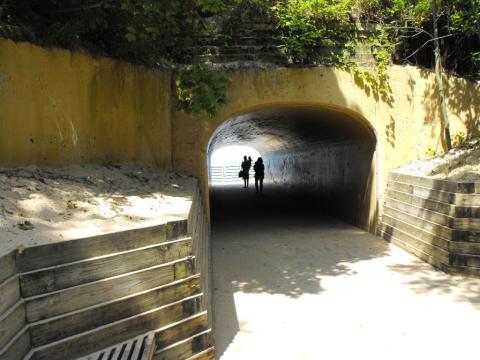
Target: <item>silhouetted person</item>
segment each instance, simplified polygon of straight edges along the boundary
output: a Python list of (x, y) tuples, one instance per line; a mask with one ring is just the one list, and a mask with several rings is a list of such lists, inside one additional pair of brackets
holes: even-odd
[(258, 193), (262, 193), (263, 191), (264, 169), (264, 166), (263, 161), (261, 157), (259, 157), (255, 163), (253, 169), (254, 167), (255, 175), (255, 184), (256, 192)]
[(244, 188), (248, 188), (249, 184), (249, 173), (251, 166), (251, 158), (250, 161), (247, 159), (247, 156), (244, 156), (244, 160), (241, 164), (242, 172), (242, 177), (244, 181)]

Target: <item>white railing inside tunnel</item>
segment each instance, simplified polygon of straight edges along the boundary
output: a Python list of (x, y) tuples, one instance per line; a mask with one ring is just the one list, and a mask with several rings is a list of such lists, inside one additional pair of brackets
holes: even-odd
[[(238, 177), (238, 174), (241, 169), (240, 165), (233, 165), (229, 166), (210, 166), (210, 182), (217, 185), (220, 184), (227, 184), (242, 183), (242, 178)], [(250, 169), (250, 179), (253, 179), (254, 175), (253, 169)]]

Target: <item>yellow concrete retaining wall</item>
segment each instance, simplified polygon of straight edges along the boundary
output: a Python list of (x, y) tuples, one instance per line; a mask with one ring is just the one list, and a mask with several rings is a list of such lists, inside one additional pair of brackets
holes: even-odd
[[(349, 72), (323, 67), (307, 68), (247, 69), (230, 71), (229, 104), (214, 118), (189, 116), (172, 110), (171, 75), (169, 71), (155, 71), (104, 58), (97, 58), (65, 50), (51, 50), (24, 43), (1, 40), (0, 45), (0, 167), (26, 164), (53, 165), (86, 162), (104, 162), (137, 160), (198, 177), (204, 191), (208, 185), (207, 150), (210, 138), (219, 125), (236, 115), (258, 109), (282, 105), (332, 108), (350, 115), (373, 128), (377, 138), (376, 163), (375, 167), (377, 192), (381, 196), (389, 170), (424, 156), (428, 147), (441, 151), (444, 147), (440, 140), (442, 128), (433, 72), (414, 67), (392, 66), (388, 72), (392, 89), (391, 100), (382, 99), (373, 91), (359, 82)], [(453, 134), (461, 130), (469, 135), (480, 135), (480, 84), (452, 77), (447, 80), (447, 96)], [(208, 199), (205, 192), (207, 210)]]
[(167, 169), (171, 168), (171, 125), (170, 118), (171, 108), (170, 71), (156, 71), (104, 58), (96, 59), (81, 53), (58, 49), (52, 50), (28, 44), (2, 40), (0, 44), (0, 166), (11, 166), (28, 164), (45, 165), (58, 165), (74, 163), (103, 163), (117, 161), (139, 160)]
[[(239, 70), (229, 74), (231, 81), (229, 92), (230, 103), (213, 120), (206, 116), (194, 118), (178, 112), (173, 114), (173, 165), (176, 170), (200, 178), (205, 190), (207, 175), (207, 149), (210, 138), (217, 127), (233, 116), (254, 110), (282, 105), (289, 105), (310, 107), (329, 107), (348, 113), (360, 121), (369, 123), (376, 133), (378, 143), (377, 154), (378, 189), (381, 194), (390, 170), (425, 156), (426, 149), (430, 146), (440, 152), (444, 147), (440, 140), (443, 129), (440, 121), (439, 104), (436, 93), (434, 74), (430, 71), (408, 66), (392, 66), (389, 71), (390, 84), (392, 88), (391, 100), (382, 99), (367, 87), (363, 86), (350, 73), (332, 68), (319, 67), (311, 68), (287, 68), (267, 70), (257, 69)], [(480, 84), (453, 77), (448, 80), (447, 95), (452, 134), (462, 131), (468, 135), (480, 135)]]

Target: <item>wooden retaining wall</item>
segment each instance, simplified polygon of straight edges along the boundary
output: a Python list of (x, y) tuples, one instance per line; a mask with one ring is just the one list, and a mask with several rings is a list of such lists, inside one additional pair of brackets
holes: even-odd
[(403, 248), (436, 267), (446, 272), (480, 276), (480, 182), (459, 182), (439, 180), (423, 177), (419, 177), (392, 172), (390, 174), (384, 199), (382, 219), (380, 233), (383, 238)]
[(167, 358), (159, 353), (178, 352), (187, 348), (191, 356), (209, 349), (213, 352), (208, 313), (205, 309), (210, 309), (210, 258), (209, 227), (199, 190), (194, 196), (188, 218), (150, 227), (27, 248), (21, 253), (14, 251), (0, 258), (0, 360), (14, 360), (21, 359), (40, 360), (71, 359), (90, 354), (154, 331), (157, 339), (155, 358)]

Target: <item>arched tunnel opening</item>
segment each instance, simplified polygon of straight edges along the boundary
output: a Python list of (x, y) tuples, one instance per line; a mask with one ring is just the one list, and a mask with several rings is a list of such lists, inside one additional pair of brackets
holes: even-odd
[[(338, 308), (323, 304), (324, 294), (336, 294), (325, 289), (338, 283), (344, 294), (338, 301), (359, 296), (355, 283), (341, 280), (352, 276), (358, 263), (376, 263), (368, 261), (384, 256), (386, 252), (385, 244), (369, 234), (375, 226), (377, 185), (376, 138), (367, 121), (354, 113), (344, 109), (281, 106), (244, 113), (226, 120), (212, 135), (208, 150), (210, 170), (209, 179), (212, 234), (213, 320), (215, 343), (218, 358), (234, 358), (240, 352), (246, 358), (274, 358), (262, 349), (272, 349), (280, 342), (299, 343), (304, 350), (317, 342), (317, 331), (326, 331), (325, 337), (338, 320), (327, 321), (324, 327), (318, 327), (326, 318), (341, 319), (343, 315)], [(262, 195), (257, 194), (250, 178), (250, 188), (244, 188), (242, 181), (217, 185), (218, 174), (214, 174), (215, 156), (221, 152), (230, 159), (226, 162), (233, 167), (232, 176), (238, 173), (244, 155), (250, 155), (246, 149), (253, 149), (263, 157), (265, 168), (264, 191)], [(280, 353), (278, 358), (304, 358), (295, 353)], [(244, 153), (234, 150), (233, 145), (245, 149)], [(341, 327), (350, 327), (348, 320)]]
[[(326, 107), (308, 108), (282, 106), (249, 112), (230, 118), (217, 129), (210, 140), (208, 151), (209, 159), (210, 200), (212, 224), (230, 217), (237, 219), (259, 212), (264, 216), (270, 215), (275, 216), (275, 212), (298, 214), (305, 211), (324, 213), (366, 230), (373, 231), (376, 217), (376, 136), (366, 120), (354, 113), (344, 109), (334, 109)], [(219, 189), (215, 185), (213, 180), (218, 177), (218, 167), (212, 166), (212, 155), (232, 146), (250, 148), (262, 155), (265, 167), (264, 193), (262, 199), (252, 198), (254, 178), (250, 177), (251, 189), (239, 192), (239, 187)], [(229, 157), (230, 180), (238, 173), (243, 156), (238, 151), (224, 151)]]

